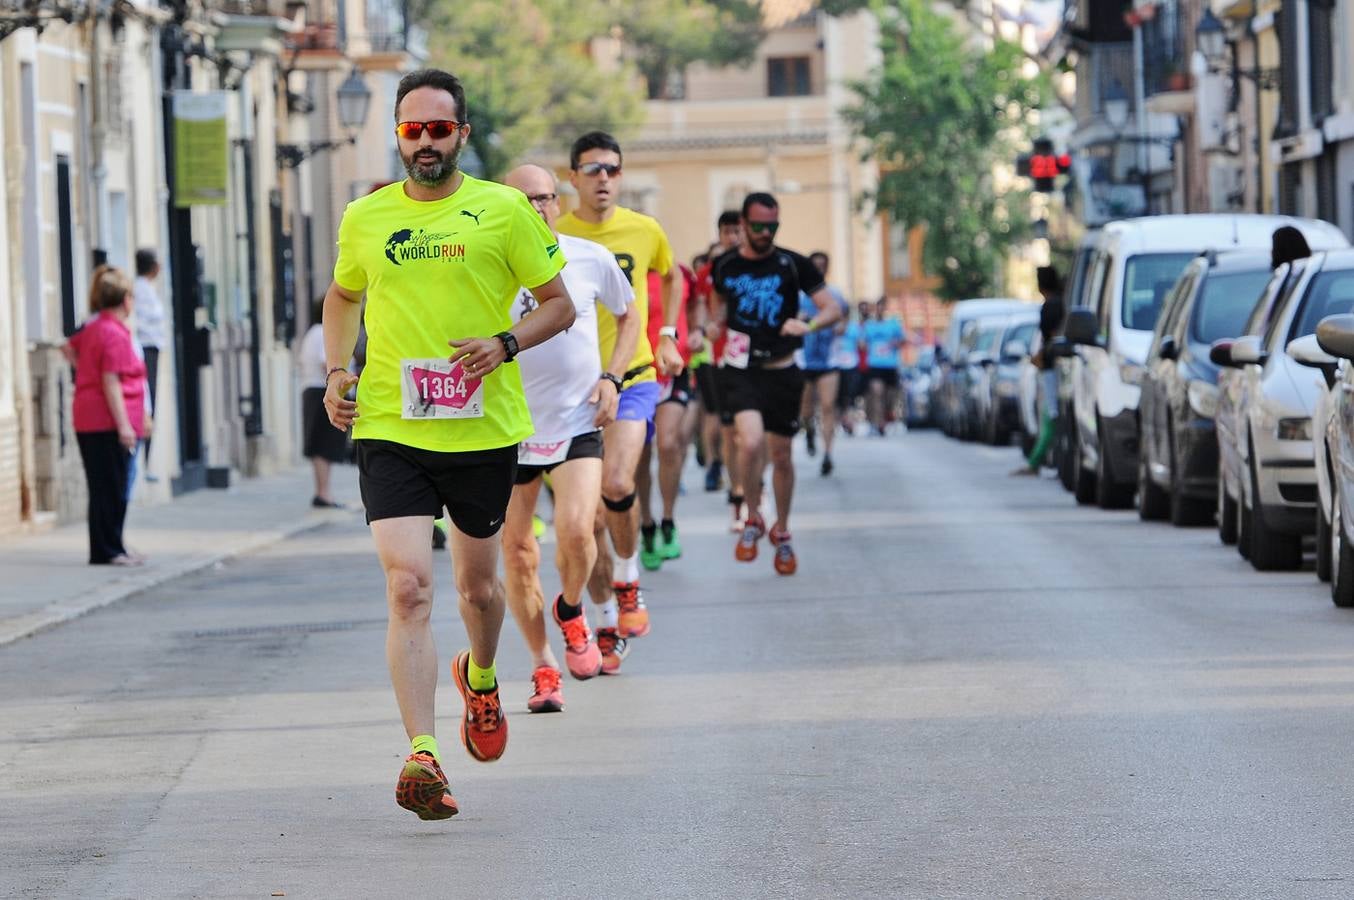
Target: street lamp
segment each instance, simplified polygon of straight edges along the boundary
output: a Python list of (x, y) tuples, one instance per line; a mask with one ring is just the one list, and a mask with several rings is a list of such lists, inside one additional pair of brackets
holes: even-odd
[(356, 142), (356, 132), (365, 124), (372, 94), (358, 71), (354, 69), (336, 92), (339, 123), (350, 134), (346, 139), (309, 142), (304, 144), (287, 144), (281, 143), (277, 145), (277, 160), (280, 168), (296, 168), (305, 160), (320, 152), (338, 148)]
[(1196, 28), (1196, 46), (1211, 65), (1218, 65), (1222, 63), (1227, 52), (1227, 37), (1224, 25), (1207, 6)]

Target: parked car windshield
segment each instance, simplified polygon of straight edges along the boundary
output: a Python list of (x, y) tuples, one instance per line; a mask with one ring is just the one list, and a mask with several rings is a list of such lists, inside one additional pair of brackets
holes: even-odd
[(1153, 331), (1164, 300), (1190, 261), (1196, 257), (1197, 253), (1139, 254), (1127, 260), (1122, 307), (1122, 323), (1127, 328), (1146, 331)]
[(1032, 322), (1017, 326), (1009, 331), (1006, 336), (1005, 341), (1008, 344), (1014, 342), (1018, 343), (1024, 348), (1024, 352), (1028, 352), (1035, 333), (1038, 327), (1037, 323)]
[(1190, 337), (1193, 342), (1211, 344), (1217, 340), (1236, 337), (1240, 333), (1269, 281), (1271, 273), (1267, 268), (1254, 271), (1212, 275), (1206, 280), (1201, 293), (1194, 306)]
[(1289, 340), (1314, 334), (1319, 321), (1328, 316), (1354, 312), (1354, 270), (1328, 271), (1319, 273), (1312, 279), (1296, 326), (1290, 334)]

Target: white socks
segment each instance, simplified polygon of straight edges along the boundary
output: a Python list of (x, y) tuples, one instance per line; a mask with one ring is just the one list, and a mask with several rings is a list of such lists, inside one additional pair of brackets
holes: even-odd
[(600, 623), (599, 627), (614, 629), (618, 627), (618, 608), (616, 600), (613, 598), (598, 606), (600, 614)]
[(638, 582), (639, 578), (639, 567), (638, 552), (629, 558), (616, 558), (613, 564), (613, 581), (624, 583)]

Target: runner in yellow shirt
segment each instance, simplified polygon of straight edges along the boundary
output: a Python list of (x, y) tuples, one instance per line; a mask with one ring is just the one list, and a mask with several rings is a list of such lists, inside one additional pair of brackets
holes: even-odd
[[(452, 673), (465, 705), (459, 731), (470, 756), (485, 763), (499, 758), (507, 747), (507, 724), (498, 695), (494, 664), (505, 605), (496, 577), (500, 530), (512, 491), (520, 442), (533, 432), (520, 375), (512, 362), (517, 352), (545, 341), (574, 323), (574, 307), (559, 275), (564, 263), (555, 238), (520, 191), (460, 174), (456, 164), (469, 133), (463, 87), (450, 73), (427, 68), (404, 76), (395, 95), (397, 145), (409, 177), (348, 204), (340, 225), (334, 279), (325, 297), (323, 320), (327, 366), (325, 406), (335, 428), (352, 428), (357, 447), (361, 494), (386, 580), (388, 608), (387, 656), (392, 683), (412, 749), (396, 786), (397, 803), (426, 819), (446, 819), (459, 811), (441, 768), (434, 728), (437, 655), (430, 625), (433, 565), (428, 533), (445, 506), (452, 525), (450, 540), (460, 611), (471, 645), (452, 660)], [(367, 358), (360, 380), (345, 369), (357, 339), (364, 292), (366, 297)], [(514, 325), (510, 309), (521, 284), (530, 287), (539, 307)], [(356, 402), (344, 398), (356, 384)]]
[[(632, 285), (641, 322), (640, 339), (620, 396), (617, 420), (605, 428), (602, 495), (605, 529), (610, 535), (617, 559), (611, 561), (600, 526), (598, 530), (598, 560), (588, 586), (594, 601), (602, 606), (598, 642), (603, 654), (603, 673), (615, 675), (628, 649), (627, 639), (647, 635), (650, 622), (639, 584), (639, 515), (636, 507), (635, 473), (646, 439), (651, 436), (660, 391), (656, 375), (675, 375), (684, 367), (676, 341), (676, 324), (679, 310), (672, 251), (662, 227), (652, 218), (617, 205), (622, 169), (621, 147), (611, 135), (592, 131), (575, 140), (570, 152), (571, 182), (580, 196), (577, 210), (558, 219), (558, 232), (600, 243), (613, 253)], [(657, 349), (647, 339), (648, 307), (648, 274), (651, 269), (662, 275), (664, 321)], [(602, 359), (607, 360), (616, 339), (615, 319), (603, 309), (598, 312)]]

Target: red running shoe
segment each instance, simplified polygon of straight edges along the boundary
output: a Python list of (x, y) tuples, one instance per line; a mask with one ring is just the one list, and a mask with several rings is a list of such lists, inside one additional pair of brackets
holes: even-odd
[(613, 590), (615, 594), (619, 611), (618, 625), (620, 634), (627, 638), (636, 638), (646, 636), (650, 631), (649, 616), (637, 581), (635, 582), (613, 582)]
[(580, 615), (568, 620), (562, 620), (559, 615), (559, 605), (563, 599), (560, 594), (551, 606), (552, 614), (564, 637), (566, 666), (575, 679), (586, 680), (601, 674), (602, 666), (602, 657), (591, 631), (587, 624), (585, 611), (580, 610)]
[(775, 570), (778, 574), (787, 576), (795, 574), (797, 570), (797, 559), (791, 544), (791, 534), (787, 531), (779, 531), (773, 528), (769, 537), (770, 541), (775, 548), (774, 565)]
[(449, 785), (437, 761), (432, 755), (420, 752), (408, 756), (394, 792), (398, 806), (414, 812), (423, 820), (443, 820), (456, 815), (459, 811), (456, 801), (449, 791)]
[(597, 630), (597, 642), (602, 659), (602, 675), (618, 675), (623, 660), (628, 653), (628, 642), (625, 638), (621, 638), (617, 629), (602, 627)]
[(506, 750), (508, 735), (507, 719), (500, 703), (498, 685), (486, 692), (474, 691), (468, 684), (469, 651), (465, 650), (458, 654), (452, 662), (451, 667), (456, 686), (465, 704), (460, 730), (463, 743), (470, 755), (479, 762), (492, 762), (500, 758)]
[(754, 512), (750, 514), (744, 523), (740, 536), (735, 548), (735, 559), (741, 562), (750, 562), (756, 559), (758, 552), (757, 543), (765, 533), (765, 526), (764, 521), (760, 515)]
[(526, 703), (530, 713), (561, 712), (564, 708), (561, 686), (561, 672), (557, 669), (546, 665), (535, 668), (532, 677), (534, 692)]

